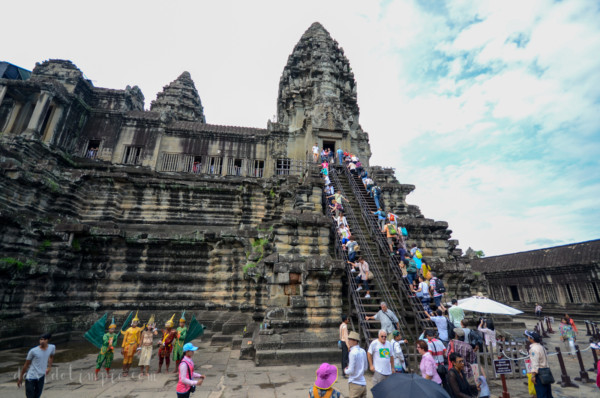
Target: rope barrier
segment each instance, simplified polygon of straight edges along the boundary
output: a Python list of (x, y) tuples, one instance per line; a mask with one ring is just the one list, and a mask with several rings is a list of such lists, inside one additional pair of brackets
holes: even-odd
[[(503, 350), (501, 353), (506, 359), (515, 360), (515, 361), (520, 360), (524, 360), (529, 358), (531, 357), (522, 351), (518, 352), (522, 355), (527, 355), (523, 357), (521, 357), (513, 358), (506, 355), (506, 354)], [(551, 352), (547, 353), (547, 356), (555, 356), (559, 354), (558, 352)], [(592, 348), (590, 344), (588, 347), (584, 349), (580, 349), (579, 352), (584, 352), (589, 350)], [(576, 354), (577, 351), (568, 351), (570, 352), (566, 352), (563, 354)]]

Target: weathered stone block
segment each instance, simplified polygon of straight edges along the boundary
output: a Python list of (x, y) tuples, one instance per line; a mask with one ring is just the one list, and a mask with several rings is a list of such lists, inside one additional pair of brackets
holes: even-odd
[(275, 279), (275, 283), (280, 284), (289, 284), (290, 282), (290, 280), (289, 273), (277, 273)]

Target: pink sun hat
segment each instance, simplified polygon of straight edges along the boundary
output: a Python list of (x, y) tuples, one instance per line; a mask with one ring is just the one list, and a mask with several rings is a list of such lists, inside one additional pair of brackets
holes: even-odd
[(328, 389), (334, 384), (337, 379), (338, 375), (338, 371), (337, 366), (326, 363), (322, 363), (316, 372), (317, 376), (315, 383), (315, 386), (320, 389), (324, 390)]

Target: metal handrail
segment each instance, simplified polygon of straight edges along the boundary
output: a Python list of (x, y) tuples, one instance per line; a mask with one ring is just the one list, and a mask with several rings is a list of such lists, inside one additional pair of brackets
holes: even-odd
[[(373, 254), (357, 219), (351, 206), (346, 206), (344, 212), (349, 224), (352, 225), (351, 232), (352, 236), (355, 237), (361, 248), (361, 256), (366, 259), (372, 270), (376, 270), (373, 273), (374, 277), (373, 281), (376, 281), (380, 297), (388, 303), (388, 307), (396, 314), (400, 314), (395, 305), (396, 301), (392, 300), (392, 295), (388, 289), (384, 279), (381, 267)], [(336, 171), (335, 167), (331, 167), (329, 174), (337, 192), (348, 198), (342, 186)], [(399, 317), (400, 331), (404, 336), (409, 330), (403, 318)]]
[[(419, 335), (419, 329), (437, 328), (435, 324), (425, 316), (422, 304), (411, 292), (409, 286), (408, 281), (403, 277), (398, 264), (401, 261), (395, 253), (393, 256), (387, 256), (388, 260), (388, 266), (392, 273), (400, 291), (411, 307), (414, 313), (415, 321), (416, 334)], [(375, 241), (383, 253), (389, 253), (389, 246), (381, 231), (377, 222), (377, 218), (367, 206), (369, 202), (375, 202), (367, 193), (365, 189), (359, 185), (353, 175), (344, 166), (344, 173), (349, 182), (360, 205), (361, 210), (361, 214), (365, 223), (371, 230)]]
[[(368, 331), (369, 325), (366, 320), (366, 319), (360, 315), (366, 313), (356, 289), (358, 287), (355, 280), (355, 276), (351, 273), (351, 268), (347, 266), (347, 261), (349, 261), (348, 255), (342, 248), (342, 244), (338, 233), (337, 232), (337, 227), (333, 219), (331, 229), (335, 237), (335, 242), (336, 256), (344, 261), (345, 270), (349, 285), (349, 296), (356, 310), (357, 310), (359, 326), (359, 334), (362, 332), (365, 338), (365, 342), (369, 343), (370, 336)], [(324, 192), (323, 193), (323, 205), (326, 210), (327, 215), (333, 218), (333, 216)]]

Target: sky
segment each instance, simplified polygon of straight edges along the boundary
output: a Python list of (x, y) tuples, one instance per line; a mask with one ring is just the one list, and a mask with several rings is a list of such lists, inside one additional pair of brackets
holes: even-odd
[(160, 90), (187, 69), (191, 74), (203, 103), (207, 123), (265, 128), (275, 114), (279, 79), (289, 55), (305, 30), (317, 20), (344, 49), (356, 78), (361, 127), (369, 133), (372, 152), (371, 164), (395, 168), (398, 181), (417, 186), (406, 202), (419, 206), (424, 217), (448, 222), (462, 249), (482, 250), (488, 256), (600, 239), (600, 2), (589, 0), (548, 1), (418, 0), (188, 1), (112, 1), (94, 2), (33, 0), (25, 7), (17, 2), (4, 3), (0, 37), (0, 59), (31, 70), (37, 62), (52, 58), (71, 59), (96, 86), (117, 89), (136, 84), (144, 91), (147, 109)]

